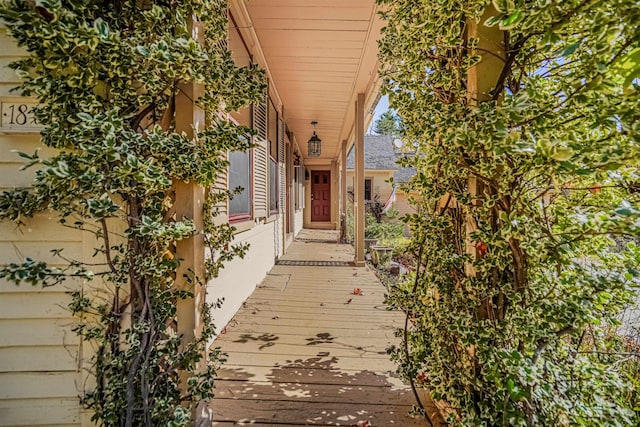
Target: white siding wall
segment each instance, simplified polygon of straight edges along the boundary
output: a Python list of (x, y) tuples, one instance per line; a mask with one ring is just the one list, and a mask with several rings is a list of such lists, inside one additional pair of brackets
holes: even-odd
[(304, 215), (303, 211), (297, 211), (299, 212), (295, 212), (294, 233), (296, 235), (303, 229), (304, 219)]
[(285, 249), (285, 243), (284, 239), (285, 235), (284, 230), (285, 222), (284, 218), (285, 218), (284, 214), (278, 214), (275, 221), (274, 238), (274, 250), (277, 257), (281, 257), (284, 253)]
[(217, 298), (224, 298), (224, 303), (220, 309), (215, 309), (213, 313), (214, 321), (218, 332), (220, 332), (255, 289), (256, 285), (260, 283), (274, 264), (275, 256), (274, 234), (282, 231), (276, 231), (276, 221), (265, 224), (259, 224), (249, 230), (237, 234), (235, 243), (248, 243), (250, 247), (248, 252), (244, 259), (237, 258), (227, 264), (218, 277), (207, 284), (207, 301), (211, 303), (215, 302)]

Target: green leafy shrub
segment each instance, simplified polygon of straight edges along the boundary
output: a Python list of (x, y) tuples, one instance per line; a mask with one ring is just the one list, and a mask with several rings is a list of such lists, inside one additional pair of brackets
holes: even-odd
[[(237, 68), (226, 48), (227, 4), (222, 0), (166, 2), (82, 1), (72, 0), (14, 1), (1, 2), (0, 14), (10, 33), (28, 54), (11, 65), (23, 79), (21, 94), (37, 98), (36, 118), (43, 127), (42, 144), (60, 150), (51, 159), (23, 153), (27, 167), (37, 166), (33, 187), (5, 192), (0, 195), (0, 218), (19, 222), (39, 211), (56, 212), (61, 225), (95, 235), (94, 259), (69, 259), (62, 249), (55, 251), (57, 267), (32, 259), (0, 268), (0, 277), (19, 283), (48, 286), (75, 278), (92, 284), (73, 292), (70, 309), (78, 317), (77, 333), (96, 351), (92, 368), (96, 384), (82, 399), (93, 412), (93, 421), (106, 426), (190, 426), (191, 411), (200, 400), (212, 398), (214, 370), (221, 357), (216, 350), (204, 355), (214, 332), (206, 308), (201, 306), (203, 330), (193, 341), (178, 333), (177, 308), (232, 258), (245, 254), (246, 246), (229, 246), (234, 230), (227, 225), (213, 225), (214, 206), (232, 196), (228, 191), (208, 192), (204, 226), (175, 214), (177, 192), (184, 181), (209, 189), (229, 166), (224, 157), (228, 150), (248, 150), (250, 130), (223, 119), (224, 113), (247, 105), (264, 92), (263, 74), (254, 68)], [(203, 127), (192, 138), (176, 126), (176, 104), (192, 86), (203, 85), (202, 97), (191, 101), (204, 109)], [(203, 277), (182, 268), (175, 249), (183, 240), (203, 238), (212, 251)]]
[[(631, 1), (598, 2), (450, 1), (424, 2), (381, 0), (387, 22), (380, 45), (385, 91), (404, 122), (406, 139), (416, 142), (417, 155), (403, 159), (403, 165), (416, 167), (416, 176), (403, 188), (417, 193), (418, 213), (407, 218), (412, 234), (411, 250), (417, 261), (417, 273), (391, 293), (388, 303), (406, 311), (408, 318), (404, 345), (391, 351), (400, 373), (412, 383), (428, 388), (453, 425), (566, 426), (637, 425), (630, 393), (635, 393), (620, 363), (625, 356), (612, 351), (605, 355), (593, 351), (606, 345), (604, 330), (618, 322), (616, 314), (630, 302), (640, 282), (640, 253), (633, 243), (615, 252), (612, 236), (639, 236), (640, 226), (638, 160), (640, 156), (640, 92), (637, 79), (640, 72), (639, 8)], [(496, 73), (478, 72), (488, 88), (474, 95), (474, 67), (484, 67), (482, 60), (498, 56)], [(502, 31), (492, 40), (473, 38), (472, 26), (498, 26)]]
[(391, 223), (393, 222), (386, 223), (376, 223), (365, 229), (365, 231), (375, 238), (381, 239), (386, 245), (394, 241), (402, 238), (403, 234), (403, 224), (399, 223)]

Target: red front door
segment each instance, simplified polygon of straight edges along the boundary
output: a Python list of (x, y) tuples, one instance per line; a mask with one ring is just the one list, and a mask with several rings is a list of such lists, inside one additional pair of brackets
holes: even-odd
[(330, 221), (331, 217), (331, 196), (330, 191), (331, 183), (330, 176), (330, 171), (311, 171), (311, 180), (312, 184), (311, 189), (312, 199), (311, 206), (312, 210), (311, 215), (311, 221)]

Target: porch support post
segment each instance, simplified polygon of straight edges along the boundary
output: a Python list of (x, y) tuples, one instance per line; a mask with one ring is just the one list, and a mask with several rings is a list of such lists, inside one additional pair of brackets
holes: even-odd
[[(205, 193), (204, 188), (192, 182), (175, 181), (173, 185), (175, 190), (175, 198), (176, 218), (180, 220), (187, 218), (192, 220), (197, 231), (194, 236), (177, 242), (176, 249), (176, 257), (181, 261), (176, 276), (176, 281), (180, 289), (193, 292), (194, 298), (177, 299), (177, 332), (182, 335), (182, 347), (201, 335), (203, 329), (202, 316), (205, 300), (205, 288), (198, 282), (204, 278), (204, 211)], [(189, 138), (194, 138), (198, 131), (204, 128), (205, 120), (205, 111), (197, 104), (197, 100), (204, 92), (204, 85), (191, 83), (181, 83), (175, 101), (175, 126), (176, 132), (185, 132)], [(194, 410), (191, 417), (198, 423), (210, 418), (205, 402), (201, 402)], [(203, 41), (204, 29), (201, 23), (192, 20), (189, 26), (192, 33), (192, 37), (200, 42)], [(181, 390), (186, 393), (187, 389), (187, 375), (181, 375)]]
[[(478, 49), (482, 54), (482, 58), (474, 67), (470, 68), (467, 74), (467, 97), (469, 105), (476, 107), (481, 103), (492, 98), (492, 92), (500, 75), (505, 62), (504, 31), (500, 30), (498, 25), (489, 28), (482, 23), (497, 13), (493, 5), (489, 4), (479, 22), (471, 20), (467, 22), (469, 30), (467, 35), (478, 39)], [(478, 257), (475, 243), (470, 239), (470, 234), (478, 228), (472, 215), (468, 214), (466, 218), (466, 251), (474, 258)], [(476, 176), (472, 175), (468, 177), (468, 187), (474, 206), (482, 203), (481, 196), (483, 192), (482, 183)], [(466, 264), (466, 272), (470, 275), (476, 275), (471, 263)]]
[(343, 139), (341, 147), (341, 165), (340, 174), (341, 178), (340, 183), (341, 183), (340, 194), (340, 202), (341, 210), (340, 208), (341, 226), (341, 240), (344, 240), (346, 238), (347, 204), (347, 141)]
[(364, 237), (365, 215), (364, 186), (364, 107), (365, 95), (359, 92), (356, 102), (355, 127), (355, 177), (354, 212), (355, 234), (354, 238), (355, 242), (355, 259), (354, 261), (357, 266), (362, 266), (365, 264), (364, 259)]

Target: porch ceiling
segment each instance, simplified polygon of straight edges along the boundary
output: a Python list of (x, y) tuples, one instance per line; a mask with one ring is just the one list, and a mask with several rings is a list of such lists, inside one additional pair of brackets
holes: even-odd
[[(269, 75), (281, 99), (288, 127), (294, 134), (307, 164), (326, 163), (338, 156), (341, 141), (351, 139), (353, 132), (355, 100), (358, 93), (366, 93), (366, 110), (370, 110), (378, 92), (377, 63), (377, 42), (382, 24), (377, 14), (376, 0), (244, 0), (254, 30), (266, 61)], [(322, 153), (320, 158), (309, 159), (307, 155), (307, 142), (312, 133), (310, 121), (318, 121), (317, 132), (322, 141)]]

